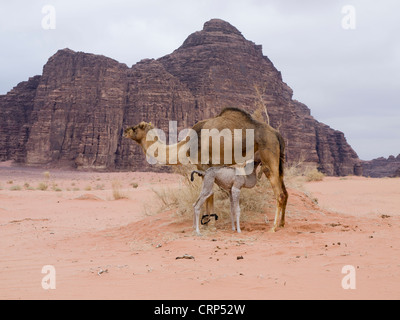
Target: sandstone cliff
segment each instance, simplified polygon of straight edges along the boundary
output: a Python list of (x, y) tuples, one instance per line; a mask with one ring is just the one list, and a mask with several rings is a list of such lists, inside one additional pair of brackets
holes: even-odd
[(157, 60), (146, 59), (129, 68), (125, 65), (106, 57), (64, 49), (57, 52), (44, 66), (42, 75), (20, 84), (5, 96), (0, 96), (0, 160), (13, 160), (31, 165), (51, 165), (114, 170), (162, 170), (162, 168), (149, 166), (138, 146), (122, 137), (122, 129), (144, 120), (167, 132), (169, 120), (177, 121), (179, 130), (193, 126), (197, 121), (217, 115), (224, 107), (240, 107), (252, 113), (261, 102), (267, 106), (272, 126), (279, 128), (287, 144), (287, 161), (292, 162), (300, 160), (317, 164), (322, 171), (330, 175), (360, 174), (360, 159), (346, 141), (344, 134), (316, 121), (310, 114), (308, 107), (292, 98), (293, 92), (282, 80), (281, 74), (264, 54), (261, 47), (245, 39), (237, 29), (225, 21), (214, 19), (204, 24), (203, 30), (190, 35), (180, 48), (168, 55)]
[(387, 159), (383, 157), (369, 161), (365, 161), (362, 163), (363, 169), (363, 175), (375, 178), (380, 177), (400, 177), (400, 153), (397, 157), (391, 156)]

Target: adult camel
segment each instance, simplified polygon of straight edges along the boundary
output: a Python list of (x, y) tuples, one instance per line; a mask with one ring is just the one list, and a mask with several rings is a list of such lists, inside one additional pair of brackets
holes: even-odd
[[(180, 159), (189, 159), (189, 162), (195, 164), (199, 170), (205, 170), (211, 166), (232, 165), (237, 163), (234, 154), (235, 148), (239, 148), (243, 156), (248, 153), (249, 147), (245, 136), (251, 131), (254, 138), (250, 145), (253, 150), (252, 155), (259, 151), (264, 174), (270, 181), (276, 200), (276, 211), (274, 225), (271, 231), (275, 232), (280, 227), (285, 227), (285, 212), (288, 198), (288, 194), (284, 182), (285, 142), (279, 132), (267, 124), (253, 119), (249, 113), (237, 108), (226, 108), (216, 117), (201, 121), (194, 125), (191, 132), (197, 135), (196, 139), (187, 138), (174, 145), (167, 145), (155, 137), (153, 132), (154, 126), (149, 123), (143, 122), (136, 126), (127, 128), (124, 133), (124, 137), (132, 139), (140, 145), (146, 154), (154, 154), (155, 150), (158, 156), (163, 155), (166, 160), (163, 164), (168, 165), (174, 165), (185, 164)], [(217, 161), (213, 161), (215, 152), (210, 136), (204, 136), (202, 132), (209, 132), (213, 130), (220, 132), (230, 132), (233, 137), (235, 132), (241, 131), (241, 140), (232, 147), (228, 153), (224, 143), (220, 143), (220, 148), (217, 152)], [(211, 196), (207, 201), (207, 214), (213, 213), (213, 199)], [(211, 140), (206, 143), (201, 143), (205, 141), (205, 137)], [(174, 161), (169, 161), (171, 154)], [(195, 148), (191, 148), (195, 142)]]

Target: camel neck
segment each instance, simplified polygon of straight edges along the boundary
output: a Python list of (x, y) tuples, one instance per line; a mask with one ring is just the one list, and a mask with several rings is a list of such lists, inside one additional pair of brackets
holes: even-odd
[(140, 144), (142, 148), (148, 157), (154, 160), (159, 164), (166, 165), (175, 165), (180, 164), (179, 149), (187, 142), (184, 140), (179, 143), (168, 145), (158, 140), (154, 141), (143, 139)]

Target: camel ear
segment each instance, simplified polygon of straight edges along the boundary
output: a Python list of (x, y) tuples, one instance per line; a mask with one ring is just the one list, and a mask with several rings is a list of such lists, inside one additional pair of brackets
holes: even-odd
[(147, 123), (143, 122), (141, 122), (138, 127), (142, 130), (146, 130), (145, 129), (147, 125)]
[(142, 122), (139, 124), (139, 128), (142, 130), (146, 130), (147, 129), (149, 130), (154, 128), (154, 126), (150, 123)]

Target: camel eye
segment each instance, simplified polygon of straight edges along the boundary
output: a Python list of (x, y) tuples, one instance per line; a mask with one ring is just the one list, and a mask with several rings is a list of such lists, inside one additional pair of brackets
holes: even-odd
[(134, 132), (134, 128), (127, 128), (124, 132), (125, 135), (128, 136), (132, 135)]

